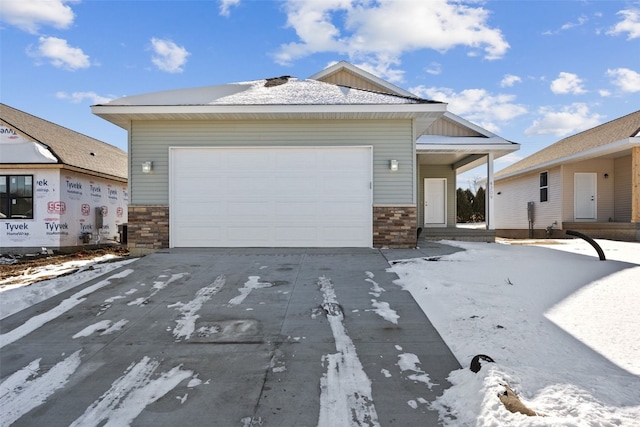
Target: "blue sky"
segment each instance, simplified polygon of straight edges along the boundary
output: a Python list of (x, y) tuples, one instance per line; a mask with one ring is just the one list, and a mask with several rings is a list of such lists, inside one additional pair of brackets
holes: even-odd
[(126, 150), (126, 132), (91, 114), (89, 106), (123, 96), (163, 90), (219, 84), (287, 75), (306, 78), (338, 60), (346, 60), (422, 97), (449, 103), (449, 110), (522, 146), (519, 152), (495, 163), (497, 170), (564, 137), (640, 109), (640, 1), (557, 1), (335, 0), (293, 0), (287, 1), (211, 0), (187, 1), (0, 0), (0, 100), (4, 103)]

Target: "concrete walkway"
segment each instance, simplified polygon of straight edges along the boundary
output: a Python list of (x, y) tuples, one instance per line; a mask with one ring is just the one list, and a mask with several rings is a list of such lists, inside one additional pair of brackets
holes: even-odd
[(6, 395), (0, 418), (16, 417), (15, 426), (123, 425), (146, 426), (334, 426), (367, 425), (376, 426), (438, 425), (437, 416), (427, 405), (447, 387), (446, 375), (460, 366), (411, 295), (392, 283), (398, 277), (386, 271), (391, 260), (440, 255), (458, 250), (432, 242), (419, 250), (332, 249), (243, 249), (167, 250), (149, 255), (125, 267), (0, 321), (2, 335), (0, 371)]

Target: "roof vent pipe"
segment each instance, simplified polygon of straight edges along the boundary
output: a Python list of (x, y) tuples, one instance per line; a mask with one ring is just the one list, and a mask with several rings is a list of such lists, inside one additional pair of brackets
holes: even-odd
[(264, 87), (273, 87), (277, 86), (282, 85), (288, 82), (289, 78), (292, 78), (289, 76), (279, 76), (281, 77), (270, 78), (266, 79), (266, 81), (264, 85)]

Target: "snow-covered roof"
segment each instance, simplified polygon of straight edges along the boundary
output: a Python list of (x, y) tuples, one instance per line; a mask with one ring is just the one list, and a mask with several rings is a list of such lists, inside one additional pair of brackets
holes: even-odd
[(276, 78), (185, 89), (171, 90), (131, 96), (113, 100), (103, 105), (134, 106), (168, 106), (191, 105), (328, 105), (351, 104), (408, 104), (431, 103), (430, 101), (416, 97), (409, 97), (368, 91), (330, 84), (310, 79), (299, 79), (286, 76)]
[(299, 79), (287, 76), (275, 78), (195, 88), (164, 91), (124, 97), (101, 105), (92, 106), (92, 113), (127, 130), (131, 120), (239, 120), (352, 119), (356, 120), (387, 119), (415, 119), (417, 132), (425, 130), (446, 111), (446, 104), (419, 98), (359, 89), (308, 79)]

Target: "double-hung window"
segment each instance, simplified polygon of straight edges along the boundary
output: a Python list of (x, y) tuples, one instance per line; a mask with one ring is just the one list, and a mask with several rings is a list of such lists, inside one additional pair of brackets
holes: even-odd
[(33, 219), (33, 175), (0, 175), (0, 218), (7, 219)]
[(539, 181), (540, 183), (539, 187), (540, 195), (540, 202), (547, 202), (548, 200), (548, 172), (541, 172), (540, 175)]

